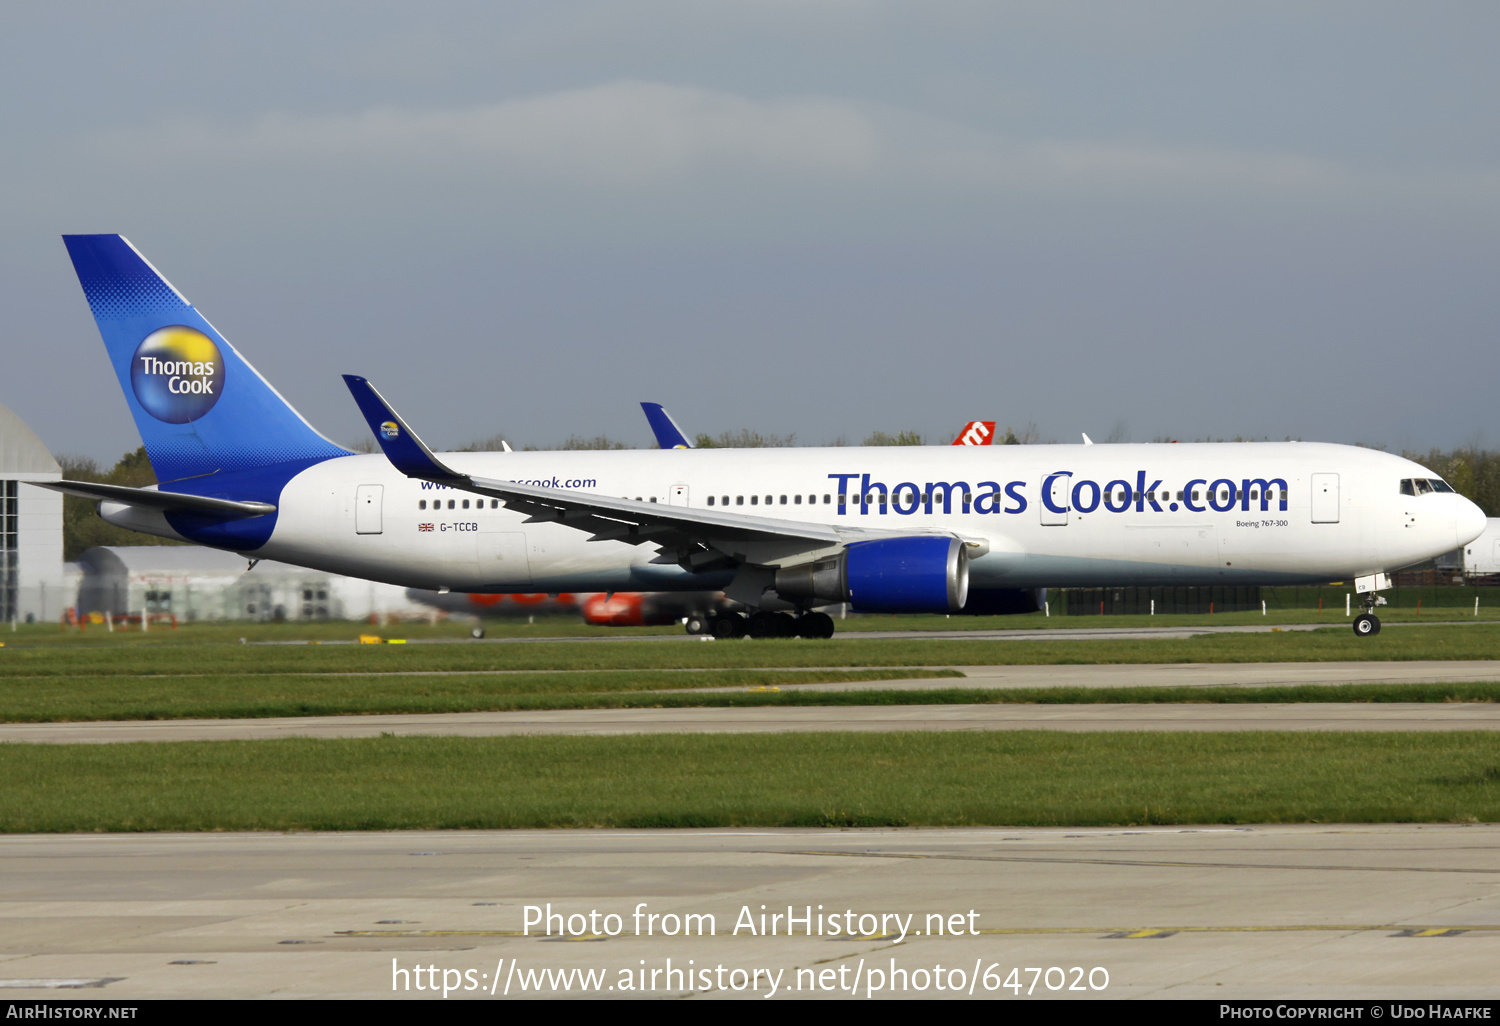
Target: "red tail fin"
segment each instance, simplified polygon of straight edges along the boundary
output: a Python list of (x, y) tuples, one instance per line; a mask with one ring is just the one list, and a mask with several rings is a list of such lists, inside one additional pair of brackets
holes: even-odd
[(996, 422), (990, 421), (970, 421), (961, 431), (958, 436), (952, 444), (957, 445), (992, 445)]

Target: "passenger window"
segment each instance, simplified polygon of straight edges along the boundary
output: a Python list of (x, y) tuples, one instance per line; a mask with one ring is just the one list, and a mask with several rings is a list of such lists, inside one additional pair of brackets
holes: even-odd
[(707, 506), (714, 506), (714, 496), (708, 496), (707, 501)]
[(470, 500), (466, 499), (462, 501), (462, 508), (467, 510), (470, 506)]
[(787, 495), (781, 495), (779, 501), (780, 504), (783, 505), (787, 504)]
[(751, 495), (751, 505), (757, 505), (759, 497), (758, 495)]
[[(831, 493), (825, 493), (823, 500), (824, 504), (830, 504)], [(844, 501), (841, 495), (840, 502)]]
[(743, 496), (737, 496), (735, 502), (736, 505), (743, 505), (744, 501)]
[(427, 505), (426, 500), (419, 500), (419, 510), (425, 510)]
[(847, 505), (847, 494), (841, 493), (839, 496), (839, 505)]
[(497, 509), (499, 505), (499, 499), (490, 499), (490, 509)]
[(725, 495), (726, 496), (722, 496), (721, 504), (726, 506), (729, 505), (729, 496)]
[(767, 505), (771, 505), (773, 501), (773, 498), (770, 494), (765, 497), (765, 502)]
[(794, 504), (802, 504), (802, 494), (797, 494), (794, 498)]

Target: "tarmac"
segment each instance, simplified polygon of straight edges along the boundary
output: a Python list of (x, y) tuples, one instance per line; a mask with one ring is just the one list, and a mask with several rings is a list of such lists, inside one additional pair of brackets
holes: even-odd
[(0, 742), (63, 743), (99, 743), (269, 739), (283, 737), (342, 738), (376, 737), (380, 735), (490, 737), (528, 735), (600, 736), (657, 733), (737, 733), (1043, 730), (1076, 731), (1500, 731), (1500, 706), (1490, 703), (1100, 704), (1084, 705), (1046, 704), (986, 704), (569, 710), (441, 714), (405, 714), (287, 718), (8, 724), (0, 728)]
[[(1119, 829), (733, 830), (0, 836), (0, 991), (7, 1000), (298, 997), (510, 1000), (530, 996), (742, 998), (795, 997), (989, 997), (1010, 1000), (1495, 998), (1500, 992), (1500, 828), (1493, 825), (1321, 825)], [(596, 970), (596, 987), (572, 971)]]
[[(1156, 730), (1164, 731), (1321, 730), (1405, 731), (1500, 730), (1500, 703), (1196, 703), (868, 705), (602, 709), (499, 712), (0, 724), (0, 742), (68, 743), (256, 739), (294, 736), (348, 738), (399, 735), (513, 736), (518, 735), (610, 735), (671, 732), (958, 731), (1038, 729), (1076, 731)], [(962, 667), (965, 677), (785, 686), (782, 691), (924, 690), (960, 687), (995, 688), (1171, 686), (1175, 687), (1432, 683), (1500, 681), (1500, 661), (1335, 662), (1331, 663), (1047, 665)]]

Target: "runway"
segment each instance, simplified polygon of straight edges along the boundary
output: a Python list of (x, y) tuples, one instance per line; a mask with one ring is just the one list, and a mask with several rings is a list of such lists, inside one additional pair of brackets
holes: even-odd
[[(780, 971), (777, 997), (850, 997), (854, 979), (861, 999), (882, 971), (880, 996), (904, 976), (906, 997), (1015, 996), (1001, 984), (1014, 967), (1031, 1000), (1150, 997), (1227, 998), (1494, 998), (1500, 990), (1500, 827), (1378, 825), (1119, 830), (1053, 829), (601, 831), (318, 834), (77, 835), (0, 837), (0, 984), (8, 998), (325, 997), (443, 999), (442, 992), (411, 986), (417, 966), (458, 986), (447, 998), (515, 999), (537, 971), (598, 970), (604, 996), (767, 998), (772, 972)], [(792, 935), (760, 935), (761, 905), (767, 912), (837, 916), (884, 924), (883, 936)], [(526, 904), (560, 913), (619, 917), (615, 936), (521, 936)], [(674, 919), (658, 918), (652, 935), (635, 935), (633, 913), (644, 903), (643, 914), (712, 916), (713, 935), (663, 937)], [(725, 990), (684, 986), (688, 960)], [(607, 990), (640, 979), (645, 992)]]
[[(885, 640), (1065, 641), (1179, 639), (1201, 635), (1315, 631), (1328, 628), (1350, 629), (1350, 621), (1331, 613), (1327, 623), (1259, 625), (1215, 625), (1208, 622), (1165, 626), (1073, 626), (1049, 628), (999, 628), (959, 627), (949, 630), (865, 630), (837, 629), (832, 640)], [(684, 633), (660, 634), (621, 634), (602, 636), (499, 637), (476, 639), (461, 637), (407, 639), (407, 644), (500, 644), (652, 642), (714, 643), (712, 636), (691, 636)], [(1381, 629), (1493, 625), (1495, 620), (1459, 619), (1385, 623)], [(257, 640), (246, 644), (272, 646), (313, 644), (306, 640)], [(318, 640), (319, 645), (358, 645), (353, 638)], [(753, 643), (752, 639), (744, 638), (720, 644)], [(1088, 617), (1066, 618), (1086, 622)]]
[(1112, 704), (979, 704), (567, 710), (444, 714), (409, 714), (288, 718), (14, 724), (0, 725), (0, 742), (61, 743), (109, 743), (151, 741), (255, 740), (285, 737), (344, 738), (410, 736), (620, 735), (658, 733), (732, 733), (1039, 730), (1084, 731), (1445, 731), (1500, 730), (1500, 707), (1493, 703), (1376, 703)]
[[(957, 688), (998, 688), (1253, 687), (1360, 684), (1419, 684), (1500, 682), (1500, 660), (1428, 660), (1258, 663), (1069, 664), (957, 666), (965, 678), (920, 678), (873, 681), (781, 685), (783, 691), (934, 690)], [(729, 692), (742, 689), (716, 688), (702, 690)]]
[[(384, 733), (408, 736), (606, 735), (673, 732), (962, 731), (1036, 729), (1078, 731), (1129, 730), (1177, 731), (1258, 730), (1500, 730), (1500, 705), (1489, 703), (1308, 703), (976, 704), (564, 710), (538, 711), (0, 724), (0, 742), (63, 743), (263, 739), (293, 736), (328, 738), (374, 737)], [(1500, 680), (1500, 661), (1367, 662), (964, 666), (965, 678), (929, 678), (783, 686), (782, 691), (929, 690), (956, 688), (1161, 687), (1453, 683)], [(707, 692), (736, 692), (744, 688), (711, 688)]]

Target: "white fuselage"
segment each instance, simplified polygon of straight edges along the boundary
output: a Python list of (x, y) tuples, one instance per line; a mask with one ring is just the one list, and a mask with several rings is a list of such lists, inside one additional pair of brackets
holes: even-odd
[[(1408, 460), (1374, 450), (1319, 443), (1232, 443), (1226, 444), (1072, 445), (449, 453), (441, 457), (451, 468), (475, 476), (706, 509), (740, 514), (895, 533), (945, 531), (987, 543), (988, 551), (970, 563), (971, 587), (1263, 584), (1327, 581), (1392, 571), (1464, 545), (1484, 528), (1483, 514), (1454, 492), (1402, 495), (1401, 480), (1436, 476)], [(268, 543), (249, 554), (410, 587), (464, 591), (696, 590), (723, 586), (732, 574), (694, 575), (659, 557), (657, 545), (588, 540), (588, 532), (555, 523), (531, 523), (496, 500), (402, 476), (383, 455), (353, 455), (320, 463), (293, 477), (281, 493), (275, 528)], [(161, 515), (105, 503), (102, 512), (111, 522), (173, 536)]]

